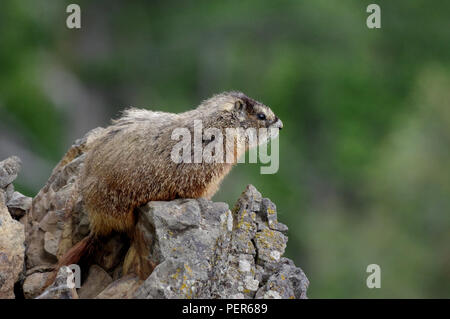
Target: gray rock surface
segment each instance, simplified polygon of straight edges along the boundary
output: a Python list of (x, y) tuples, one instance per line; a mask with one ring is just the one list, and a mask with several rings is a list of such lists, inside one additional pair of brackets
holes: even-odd
[(24, 231), (24, 226), (19, 222), (12, 218), (4, 202), (4, 195), (0, 190), (0, 299), (9, 298), (14, 298), (14, 285), (19, 279), (19, 275), (23, 272), (24, 254), (24, 242), (25, 238)]
[[(30, 197), (25, 196), (15, 190), (9, 197), (7, 193), (7, 200), (6, 204), (10, 213), (15, 219), (19, 219), (24, 216), (31, 206), (32, 200)], [(13, 189), (12, 183), (10, 188)]]
[(0, 162), (0, 189), (4, 189), (16, 179), (21, 168), (21, 162), (19, 158), (15, 156), (12, 156)]
[[(282, 258), (288, 238), (281, 232), (269, 228), (268, 218), (272, 218), (275, 225), (284, 230), (288, 228), (271, 217), (277, 211), (272, 211), (268, 217), (267, 206), (261, 205), (262, 197), (255, 187), (249, 184), (232, 211), (223, 203), (216, 203), (202, 199), (177, 200), (170, 202), (152, 202), (141, 208), (138, 224), (150, 244), (147, 250), (157, 265), (153, 272), (136, 292), (135, 298), (305, 298), (308, 281), (302, 270), (296, 267), (290, 259)], [(268, 205), (270, 200), (263, 199)]]
[[(0, 162), (0, 299), (9, 298), (14, 298), (14, 286), (18, 281), (22, 279), (24, 268), (25, 234), (23, 224), (13, 218), (16, 215), (8, 208), (8, 202), (13, 204), (19, 201), (28, 201), (32, 200), (17, 192), (15, 192), (12, 183), (16, 178), (21, 166), (19, 158), (13, 156), (5, 160)], [(19, 208), (27, 209), (24, 205)], [(14, 206), (16, 208), (21, 205)]]

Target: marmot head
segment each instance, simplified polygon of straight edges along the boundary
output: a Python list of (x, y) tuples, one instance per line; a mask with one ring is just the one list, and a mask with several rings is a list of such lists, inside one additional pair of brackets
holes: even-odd
[(202, 118), (205, 119), (204, 127), (212, 127), (221, 129), (225, 129), (225, 134), (228, 128), (244, 129), (235, 131), (235, 138), (237, 143), (246, 146), (238, 151), (237, 157), (241, 156), (241, 152), (254, 147), (258, 144), (263, 144), (274, 138), (278, 135), (278, 130), (271, 129), (282, 129), (283, 125), (281, 121), (268, 106), (251, 98), (241, 92), (233, 91), (231, 92), (226, 92), (216, 95), (205, 101), (197, 108), (197, 112), (200, 112)]
[(200, 111), (208, 113), (213, 112), (218, 112), (220, 119), (225, 121), (231, 127), (241, 127), (245, 129), (250, 128), (275, 128), (282, 129), (283, 125), (282, 121), (278, 118), (270, 108), (262, 103), (255, 100), (247, 96), (241, 92), (233, 91), (231, 92), (226, 92), (216, 95), (202, 103), (198, 108)]

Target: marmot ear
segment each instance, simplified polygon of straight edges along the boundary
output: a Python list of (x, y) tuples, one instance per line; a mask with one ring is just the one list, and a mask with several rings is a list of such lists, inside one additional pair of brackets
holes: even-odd
[(235, 109), (239, 111), (242, 111), (244, 107), (244, 102), (242, 100), (238, 99), (238, 101), (237, 99), (234, 105)]

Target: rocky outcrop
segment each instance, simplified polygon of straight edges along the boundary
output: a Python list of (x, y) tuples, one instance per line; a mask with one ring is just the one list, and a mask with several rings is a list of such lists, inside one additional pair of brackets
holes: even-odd
[[(114, 234), (102, 240), (101, 246), (88, 263), (81, 265), (81, 285), (78, 289), (67, 286), (67, 268), (61, 268), (53, 285), (44, 290), (45, 282), (57, 261), (74, 245), (89, 234), (89, 219), (83, 208), (82, 199), (78, 190), (78, 180), (86, 152), (101, 129), (96, 129), (75, 143), (54, 170), (47, 183), (33, 200), (30, 208), (16, 204), (19, 195), (9, 197), (12, 209), (24, 210), (22, 220), (26, 227), (26, 239), (25, 266), (22, 271), (24, 258), (23, 245), (24, 238), (16, 235), (13, 243), (8, 243), (9, 247), (23, 247), (7, 250), (19, 256), (10, 267), (9, 292), (21, 273), (20, 282), (24, 298), (232, 298), (306, 298), (306, 292), (309, 282), (302, 270), (291, 261), (283, 256), (287, 242), (287, 227), (277, 221), (276, 205), (264, 197), (251, 184), (246, 188), (232, 210), (225, 204), (202, 199), (182, 199), (166, 202), (151, 202), (138, 209), (137, 235), (132, 242), (123, 234)], [(134, 275), (136, 255), (154, 269), (147, 278), (140, 278)], [(11, 211), (7, 211), (10, 222), (17, 226), (8, 226), (10, 234), (23, 233), (23, 226), (11, 217)], [(17, 175), (17, 170), (9, 164), (8, 172)], [(3, 179), (11, 184), (11, 177)], [(9, 266), (13, 259), (8, 256)], [(22, 214), (13, 213), (16, 218)], [(0, 176), (5, 176), (0, 170)], [(2, 216), (6, 214), (3, 208)]]
[(25, 248), (24, 244), (25, 238), (24, 227), (21, 222), (16, 220), (23, 216), (29, 208), (31, 203), (31, 199), (15, 191), (12, 183), (20, 170), (21, 162), (17, 157), (12, 157), (0, 162), (0, 299), (9, 298), (14, 298), (14, 287), (17, 282), (22, 279), (24, 267), (24, 254)]
[(305, 298), (308, 281), (301, 269), (294, 266), (293, 262), (283, 256), (287, 241), (286, 235), (287, 227), (276, 220), (276, 207), (269, 199), (264, 199), (254, 186), (249, 185), (231, 211), (225, 203), (216, 203), (202, 199), (177, 200), (170, 202), (151, 202), (140, 209), (140, 219), (138, 224), (148, 244), (149, 256), (157, 265), (152, 274), (144, 281), (135, 294), (135, 298)]
[(19, 275), (22, 273), (24, 260), (24, 242), (25, 238), (24, 233), (24, 228), (22, 224), (12, 218), (4, 202), (4, 194), (0, 193), (0, 298), (14, 298), (14, 285), (19, 279)]

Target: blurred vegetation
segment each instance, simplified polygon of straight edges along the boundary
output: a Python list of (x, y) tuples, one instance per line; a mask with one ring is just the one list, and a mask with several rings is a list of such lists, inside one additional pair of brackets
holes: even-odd
[[(448, 20), (450, 1), (376, 1), (382, 9), (382, 29), (372, 31), (366, 27), (366, 7), (371, 1), (350, 0), (282, 1), (96, 1), (78, 0), (82, 10), (82, 30), (70, 30), (65, 27), (67, 1), (42, 0), (2, 1), (0, 17), (0, 138), (13, 138), (48, 166), (42, 170), (25, 161), (23, 172), (42, 171), (37, 184), (22, 178), (16, 188), (33, 196), (73, 140), (98, 125), (104, 126), (125, 107), (130, 105), (174, 112), (179, 112), (195, 107), (202, 100), (218, 92), (234, 89), (240, 90), (270, 106), (285, 123), (280, 139), (280, 171), (274, 175), (259, 175), (259, 165), (245, 164), (235, 168), (215, 198), (233, 204), (247, 183), (251, 183), (278, 205), (279, 220), (290, 226), (287, 256), (304, 269), (311, 282), (309, 296), (313, 298), (450, 297), (450, 171), (450, 30)], [(372, 263), (380, 264), (382, 272), (382, 289), (367, 289), (365, 268)], [(3, 148), (0, 153), (5, 158), (12, 151)]]

